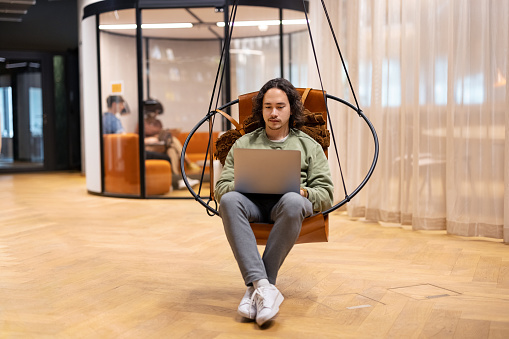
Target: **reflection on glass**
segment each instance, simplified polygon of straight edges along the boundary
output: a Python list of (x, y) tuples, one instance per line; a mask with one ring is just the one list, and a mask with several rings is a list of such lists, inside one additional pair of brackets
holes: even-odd
[(13, 123), (12, 100), (12, 89), (9, 85), (9, 87), (0, 87), (0, 122), (1, 140), (0, 145), (1, 149), (0, 154), (0, 162), (12, 162), (12, 143), (8, 141), (12, 140), (14, 134), (13, 131)]
[[(176, 129), (165, 128), (160, 118), (164, 111), (164, 106), (157, 100), (149, 99), (144, 101), (144, 124), (145, 144), (146, 166), (152, 166), (152, 162), (147, 159), (158, 159), (167, 161), (171, 168), (172, 186), (173, 190), (188, 190), (181, 176), (180, 165), (180, 160), (182, 152), (182, 144), (178, 138), (180, 131)], [(185, 160), (185, 166), (188, 171), (201, 170), (200, 166), (193, 162), (186, 155)], [(192, 186), (198, 184), (198, 181), (190, 178), (189, 180)]]
[(34, 61), (5, 60), (0, 70), (0, 126), (1, 136), (0, 167), (11, 168), (42, 167), (44, 158), (43, 145), (43, 110), (40, 62)]
[(145, 64), (148, 70), (147, 85), (147, 99), (158, 100), (164, 108), (164, 113), (159, 118), (165, 128), (178, 129), (184, 132), (189, 132), (195, 125), (207, 112), (212, 88), (216, 74), (219, 60), (220, 45), (218, 41), (197, 41), (189, 40), (185, 41), (169, 39), (157, 39), (145, 38), (148, 42), (148, 60)]
[(42, 89), (35, 87), (29, 87), (29, 114), (30, 126), (29, 126), (31, 138), (31, 162), (42, 162), (44, 157), (43, 146), (43, 124), (42, 101)]
[(289, 81), (296, 87), (304, 88), (309, 87), (308, 78), (308, 62), (309, 40), (309, 36), (307, 31), (303, 31), (301, 32), (297, 32), (285, 35), (288, 41), (284, 46), (288, 46), (289, 52), (284, 54), (284, 56), (288, 55), (288, 62), (284, 64), (287, 65), (291, 72), (285, 71), (285, 76), (289, 73)]
[[(218, 66), (221, 49), (221, 36), (216, 36), (207, 30), (210, 35), (207, 40), (181, 39), (177, 34), (189, 34), (189, 30), (186, 31), (143, 29), (143, 46), (148, 49), (142, 54), (146, 57), (143, 63), (146, 67), (145, 78), (146, 104), (147, 110), (144, 114), (145, 141), (147, 158), (154, 156), (150, 152), (156, 151), (169, 157), (171, 161), (172, 177), (172, 189), (168, 196), (175, 197), (187, 197), (191, 196), (183, 181), (180, 165), (182, 147), (190, 131), (208, 112), (211, 93)], [(210, 157), (207, 153), (209, 137), (208, 126), (202, 126), (193, 136), (187, 148), (185, 161), (185, 170), (188, 181), (196, 192), (203, 196), (208, 196), (210, 187), (210, 173), (209, 169)], [(197, 21), (189, 12), (181, 9), (168, 9), (164, 11), (164, 18), (177, 18), (182, 21)], [(159, 10), (143, 10), (142, 15), (143, 23), (153, 23), (161, 15)], [(213, 8), (191, 9), (196, 17), (208, 16), (221, 18), (221, 14), (216, 14)], [(213, 135), (216, 139), (222, 126), (220, 122), (215, 124)], [(152, 112), (155, 106), (159, 108), (158, 113)], [(200, 180), (202, 185), (200, 190)]]
[(279, 50), (279, 36), (270, 36), (268, 37), (240, 38), (232, 40), (230, 52), (232, 64), (232, 75), (235, 79), (236, 86), (234, 96), (235, 97), (241, 94), (249, 93), (258, 90), (267, 80), (281, 76)]

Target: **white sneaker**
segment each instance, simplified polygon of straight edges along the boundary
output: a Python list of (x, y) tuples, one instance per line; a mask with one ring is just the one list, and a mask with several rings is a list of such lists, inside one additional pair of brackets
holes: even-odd
[[(191, 187), (198, 185), (200, 182), (200, 181), (196, 179), (188, 178), (188, 182)], [(185, 182), (182, 178), (178, 183), (178, 187), (179, 189), (183, 189), (186, 188)]]
[(256, 307), (254, 302), (252, 296), (255, 290), (253, 286), (249, 286), (246, 291), (238, 307), (238, 314), (239, 314), (243, 317), (250, 319), (255, 319), (256, 317)]
[(256, 303), (256, 321), (259, 326), (262, 326), (266, 322), (275, 317), (279, 310), (279, 305), (283, 302), (284, 298), (280, 291), (272, 284), (268, 286), (260, 287), (254, 291), (252, 298)]

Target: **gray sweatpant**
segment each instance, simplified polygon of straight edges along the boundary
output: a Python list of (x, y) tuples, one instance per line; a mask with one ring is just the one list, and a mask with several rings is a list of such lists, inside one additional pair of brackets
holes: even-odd
[[(275, 284), (279, 269), (293, 246), (300, 232), (303, 219), (311, 215), (313, 211), (311, 202), (297, 193), (287, 193), (282, 196), (266, 195), (247, 195), (232, 191), (222, 195), (219, 211), (225, 230), (226, 235), (238, 264), (246, 285), (251, 285), (254, 280), (268, 279), (271, 284)], [(262, 258), (259, 253), (254, 235), (249, 222), (273, 222), (274, 226), (270, 234)]]

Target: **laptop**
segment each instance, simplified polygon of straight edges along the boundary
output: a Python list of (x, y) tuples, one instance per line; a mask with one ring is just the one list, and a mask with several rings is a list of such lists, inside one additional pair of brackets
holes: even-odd
[(288, 192), (300, 193), (301, 157), (300, 150), (249, 149), (241, 148), (236, 148), (234, 151), (234, 190), (243, 193), (274, 194), (284, 194)]

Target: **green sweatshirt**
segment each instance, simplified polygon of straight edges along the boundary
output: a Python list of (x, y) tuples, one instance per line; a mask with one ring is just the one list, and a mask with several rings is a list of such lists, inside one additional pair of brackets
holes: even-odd
[(301, 151), (301, 188), (305, 188), (308, 192), (308, 199), (312, 202), (314, 211), (324, 211), (332, 206), (333, 198), (333, 186), (328, 161), (321, 147), (318, 143), (305, 133), (296, 129), (290, 129), (290, 133), (287, 139), (282, 142), (275, 142), (268, 139), (264, 128), (258, 128), (258, 129), (239, 138), (232, 147), (227, 156), (223, 170), (220, 177), (215, 186), (215, 196), (219, 204), (223, 194), (228, 192), (234, 190), (234, 162), (233, 153), (236, 148), (279, 149), (290, 150), (297, 150)]

